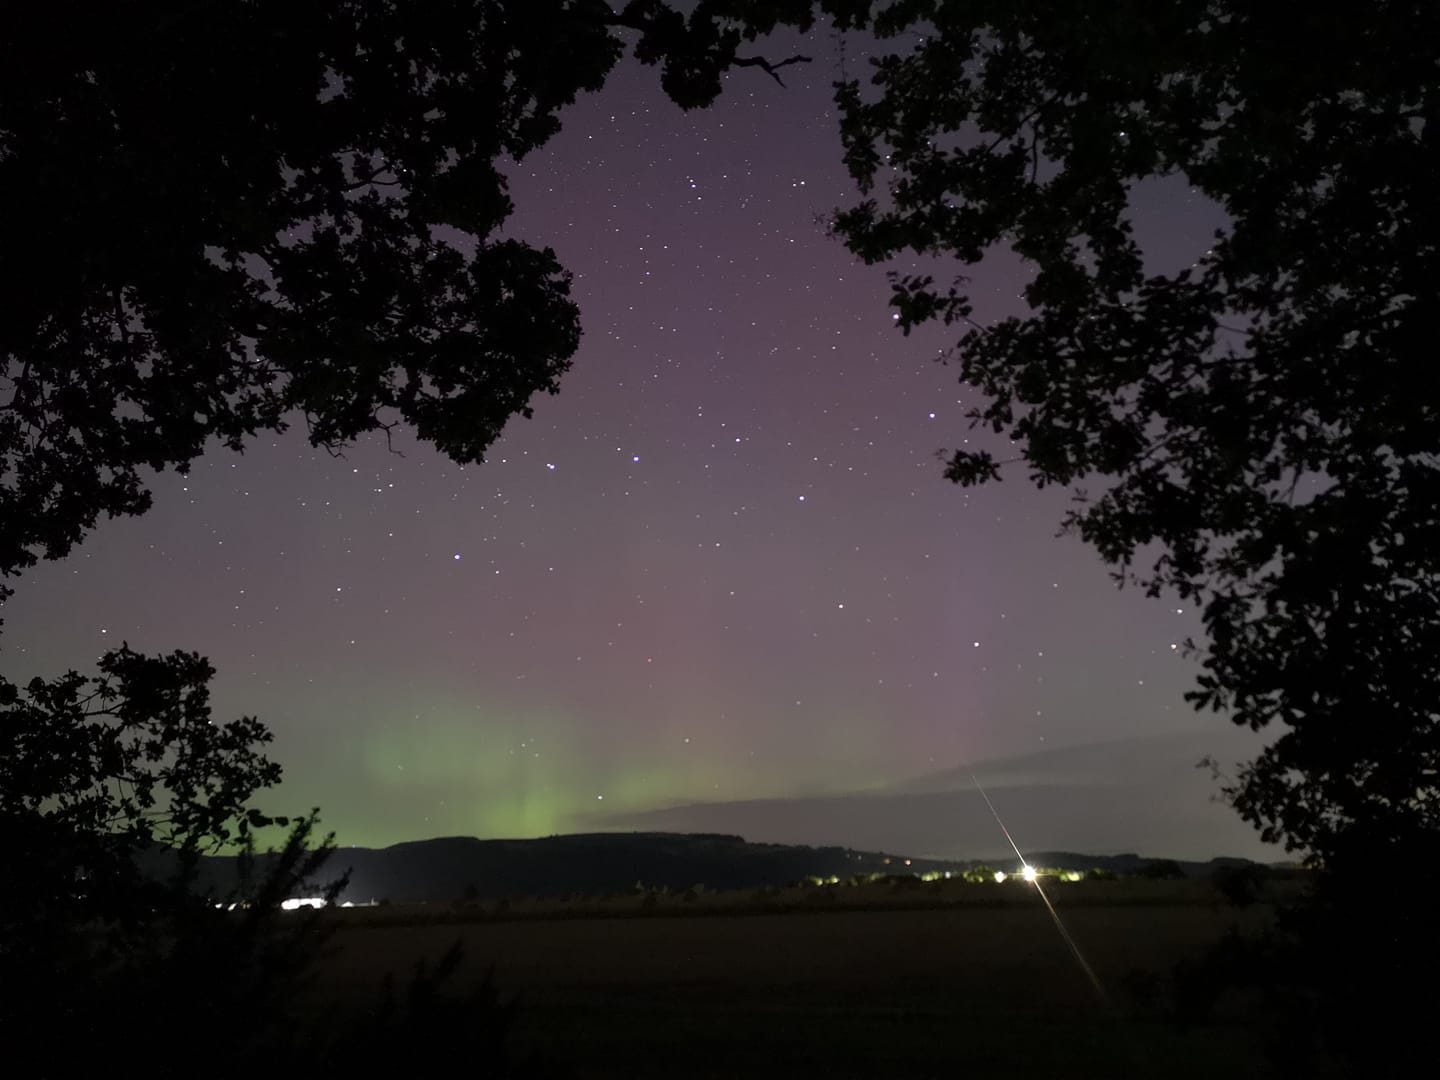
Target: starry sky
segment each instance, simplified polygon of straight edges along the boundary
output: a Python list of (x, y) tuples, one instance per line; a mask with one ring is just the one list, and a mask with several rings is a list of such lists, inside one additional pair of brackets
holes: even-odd
[[(660, 92), (656, 71), (623, 61), (605, 89), (567, 110), (561, 135), (510, 170), (517, 211), (507, 231), (555, 250), (574, 276), (586, 337), (558, 396), (538, 399), (533, 420), (514, 419), (484, 465), (461, 468), (405, 435), (360, 443), (339, 459), (309, 447), (299, 429), (257, 441), (243, 456), (220, 450), (154, 481), (155, 507), (146, 517), (106, 522), (68, 559), (27, 572), (7, 608), (0, 669), (11, 678), (79, 668), (122, 640), (143, 651), (198, 650), (214, 662), (217, 715), (258, 714), (273, 730), (286, 781), (263, 802), (278, 813), (317, 805), (342, 844), (376, 845), (440, 835), (533, 836), (586, 829), (702, 825), (764, 839), (887, 845), (961, 854), (923, 801), (887, 800), (884, 835), (856, 836), (878, 797), (1001, 760), (1035, 766), (991, 772), (1000, 790), (1038, 783), (1070, 794), (1035, 811), (1034, 833), (1061, 819), (1080, 844), (1091, 809), (1108, 805), (1093, 846), (1127, 851), (1126, 811), (1055, 784), (1069, 751), (1128, 770), (1137, 744), (1195, 756), (1212, 744), (1247, 753), (1223, 719), (1196, 716), (1180, 698), (1196, 671), (1180, 645), (1200, 624), (1184, 606), (1116, 588), (1096, 556), (1077, 539), (1055, 537), (1067, 494), (1032, 490), (1021, 473), (979, 491), (947, 484), (936, 451), (986, 440), (962, 419), (971, 394), (938, 359), (947, 337), (895, 329), (882, 268), (864, 268), (824, 231), (823, 215), (856, 197), (842, 166), (829, 86), (839, 70), (835, 43), (820, 33), (801, 44), (817, 62), (788, 70), (785, 89), (755, 71), (736, 71), (713, 109), (684, 114)], [(1250, 834), (1195, 783), (1153, 789), (1132, 811), (1139, 839), (1182, 855), (1247, 854)], [(1216, 209), (1175, 180), (1135, 191), (1135, 225), (1155, 269), (1193, 261), (1221, 220)], [(980, 321), (1020, 311), (1025, 268), (1001, 253), (969, 271)]]

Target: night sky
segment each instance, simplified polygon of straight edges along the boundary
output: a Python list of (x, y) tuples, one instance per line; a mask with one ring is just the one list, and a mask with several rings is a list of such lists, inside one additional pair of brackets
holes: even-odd
[[(513, 169), (513, 235), (554, 247), (574, 276), (586, 337), (558, 397), (538, 399), (533, 420), (514, 419), (484, 465), (460, 468), (409, 438), (367, 440), (337, 459), (306, 445), (303, 427), (156, 479), (154, 509), (143, 518), (105, 522), (69, 559), (27, 571), (7, 609), (0, 668), (13, 679), (78, 667), (123, 640), (140, 651), (199, 650), (215, 663), (217, 715), (258, 714), (274, 731), (286, 782), (262, 801), (278, 813), (318, 805), (342, 844), (376, 845), (440, 835), (531, 836), (599, 828), (703, 825), (768, 838), (964, 854), (995, 832), (987, 818), (947, 824), (931, 804), (886, 794), (960, 785), (970, 762), (1005, 811), (1036, 783), (1052, 794), (1025, 819), (1034, 845), (1072, 837), (1098, 851), (1167, 846), (1171, 855), (1249, 854), (1259, 848), (1230, 811), (1205, 801), (1210, 781), (1189, 767), (1210, 746), (1233, 759), (1247, 752), (1222, 718), (1195, 715), (1181, 699), (1196, 671), (1177, 646), (1199, 628), (1193, 611), (1114, 585), (1096, 555), (1076, 538), (1055, 538), (1067, 493), (1035, 491), (1018, 471), (1002, 484), (970, 491), (946, 483), (935, 451), (988, 437), (966, 429), (969, 392), (937, 358), (946, 336), (901, 336), (893, 323), (882, 269), (859, 266), (818, 218), (856, 195), (842, 167), (829, 86), (838, 71), (831, 38), (819, 33), (803, 44), (818, 62), (787, 70), (787, 90), (754, 71), (735, 72), (715, 108), (685, 115), (662, 95), (655, 70), (623, 62), (605, 90), (567, 111), (560, 136)], [(1136, 191), (1136, 227), (1157, 270), (1190, 262), (1220, 222), (1215, 209), (1176, 181)], [(999, 256), (971, 271), (980, 321), (1019, 311), (1024, 269)], [(1124, 771), (1179, 756), (1188, 781), (1150, 786), (1121, 806), (1114, 776), (1073, 784), (1066, 762)]]

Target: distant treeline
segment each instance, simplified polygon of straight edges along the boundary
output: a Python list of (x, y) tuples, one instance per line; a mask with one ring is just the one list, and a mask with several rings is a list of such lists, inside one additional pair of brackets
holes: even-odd
[[(359, 904), (382, 899), (399, 903), (466, 899), (491, 900), (515, 896), (607, 895), (642, 889), (684, 890), (700, 884), (713, 891), (774, 887), (817, 878), (845, 881), (867, 875), (962, 875), (987, 865), (1011, 874), (1019, 869), (1019, 860), (939, 860), (844, 848), (751, 843), (738, 836), (720, 834), (600, 833), (517, 840), (446, 838), (404, 843), (381, 849), (341, 847), (325, 866), (326, 879), (315, 882), (317, 893), (326, 881), (348, 872), (349, 880), (337, 899)], [(1252, 865), (1240, 858), (1200, 862), (1148, 858), (1133, 854), (1103, 856), (1063, 852), (1036, 852), (1026, 856), (1032, 865), (1051, 869), (1133, 876), (1207, 877), (1224, 868)], [(230, 892), (239, 877), (236, 858), (214, 855), (202, 861), (197, 885), (222, 896)], [(164, 852), (154, 852), (147, 861), (153, 872), (162, 874), (170, 861)]]

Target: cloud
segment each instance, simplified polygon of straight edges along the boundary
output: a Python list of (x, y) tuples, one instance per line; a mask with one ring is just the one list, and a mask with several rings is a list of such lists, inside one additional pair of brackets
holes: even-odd
[[(1196, 762), (1210, 754), (1225, 764), (1252, 756), (1262, 743), (1245, 731), (1216, 730), (1079, 745), (975, 764), (974, 772), (1022, 850), (1064, 850), (1098, 854), (1133, 852), (1199, 860), (1222, 855), (1276, 859), (1281, 850), (1265, 844), (1229, 807), (1216, 800), (1219, 784)], [(882, 790), (830, 796), (687, 803), (644, 812), (590, 815), (589, 824), (596, 828), (737, 833), (752, 841), (843, 846), (933, 857), (990, 858), (1006, 855), (1008, 847), (965, 765), (898, 783)]]

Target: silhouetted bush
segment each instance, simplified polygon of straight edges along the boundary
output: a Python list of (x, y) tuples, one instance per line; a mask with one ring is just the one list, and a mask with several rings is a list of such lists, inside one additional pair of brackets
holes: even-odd
[[(1440, 968), (1440, 935), (1434, 915), (1434, 898), (1440, 891), (1440, 838), (1415, 834), (1402, 843), (1372, 834), (1353, 841), (1347, 852), (1313, 876), (1307, 894), (1279, 908), (1274, 924), (1246, 935), (1234, 930), (1204, 955), (1180, 965), (1173, 974), (1171, 1006), (1175, 1018), (1185, 1025), (1206, 1023), (1220, 1002), (1245, 1011), (1255, 1029), (1265, 1032), (1273, 1075), (1286, 1079), (1398, 1080), (1432, 1072), (1433, 1049), (1426, 1035), (1440, 1004), (1431, 973)], [(1226, 879), (1243, 900), (1265, 874), (1236, 874)], [(1408, 867), (1404, 882), (1377, 881), (1374, 866), (1402, 864)]]
[[(417, 1075), (462, 1059), (473, 1076), (515, 1076), (506, 1046), (514, 1005), (501, 1000), (489, 975), (465, 989), (459, 985), (460, 948), (457, 942), (434, 966), (421, 963), (400, 990), (387, 978), (370, 1007), (337, 1012), (316, 999), (314, 985), (336, 924), (324, 909), (280, 910), (280, 902), (313, 877), (330, 850), (306, 848), (313, 817), (298, 824), (283, 849), (263, 861), (263, 875), (246, 874), (237, 891), (221, 903), (193, 892), (169, 893), (169, 904), (119, 933), (103, 923), (77, 926), (70, 940), (40, 940), (28, 954), (7, 953), (0, 988), (5, 1056), (12, 1061), (39, 1063), (27, 1076), (106, 1075), (127, 1058), (147, 1077), (242, 1077), (271, 1074), (328, 1076)], [(326, 898), (333, 901), (345, 880), (327, 886)]]
[(1237, 907), (1247, 907), (1260, 899), (1269, 875), (1266, 868), (1258, 864), (1247, 864), (1239, 866), (1226, 866), (1218, 868), (1212, 875), (1211, 879), (1214, 886), (1229, 903)]

